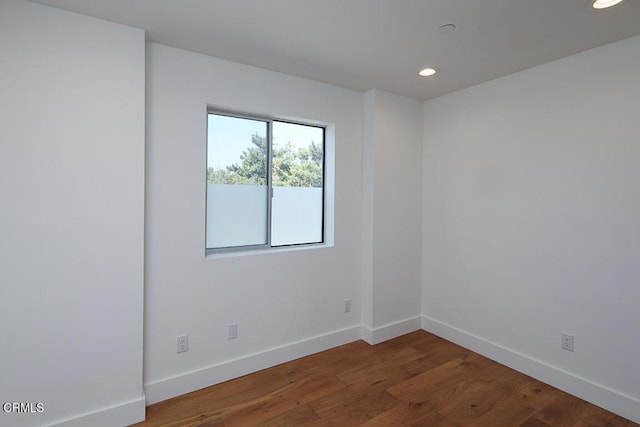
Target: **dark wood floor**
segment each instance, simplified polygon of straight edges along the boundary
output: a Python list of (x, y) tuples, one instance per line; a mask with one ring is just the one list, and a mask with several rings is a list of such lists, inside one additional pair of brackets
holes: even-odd
[(197, 426), (201, 427), (224, 426), (370, 426), (394, 427), (401, 426), (476, 426), (489, 427), (510, 426), (533, 427), (556, 426), (604, 426), (629, 427), (638, 425), (454, 344), (423, 331), (418, 331), (374, 346), (358, 341), (150, 406), (147, 410), (147, 421), (135, 426)]

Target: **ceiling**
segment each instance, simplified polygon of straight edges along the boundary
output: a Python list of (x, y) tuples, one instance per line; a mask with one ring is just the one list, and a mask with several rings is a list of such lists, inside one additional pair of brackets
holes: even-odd
[[(611, 9), (596, 11), (587, 0), (255, 0), (34, 0), (40, 3), (144, 29), (148, 40), (229, 60), (362, 91), (375, 88), (418, 99), (425, 100), (640, 33), (640, 0), (627, 0)], [(440, 72), (434, 77), (418, 77), (418, 71), (426, 66), (436, 66)], [(440, 26), (455, 23), (456, 31), (442, 32)]]

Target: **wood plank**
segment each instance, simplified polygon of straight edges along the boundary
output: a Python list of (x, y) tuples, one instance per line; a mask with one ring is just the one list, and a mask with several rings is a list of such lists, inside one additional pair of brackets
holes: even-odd
[(419, 420), (409, 427), (461, 427), (460, 424), (455, 423), (446, 418), (437, 412), (432, 412), (425, 417)]
[[(608, 423), (615, 418), (615, 415), (603, 409), (570, 395), (561, 391), (559, 396), (535, 414), (532, 418), (547, 425), (555, 427), (576, 427), (589, 426), (594, 427), (611, 425)], [(528, 424), (522, 424), (528, 426)]]
[[(459, 397), (438, 411), (443, 415), (454, 422), (466, 426), (476, 422), (480, 419), (487, 420), (497, 419), (504, 423), (508, 419), (513, 426), (514, 421), (523, 421), (535, 411), (534, 409), (525, 405), (520, 405), (517, 410), (514, 410), (515, 406), (503, 406), (504, 402), (513, 395), (513, 389), (503, 384), (497, 384), (497, 380), (492, 382), (480, 382), (473, 384), (462, 393)], [(480, 425), (511, 425), (509, 424), (482, 424), (482, 420)]]
[[(467, 426), (472, 427), (499, 426), (513, 426), (518, 425), (530, 418), (532, 414), (558, 397), (560, 392), (556, 389), (515, 371), (509, 370), (508, 373), (498, 378), (491, 384), (492, 388), (500, 387), (507, 392), (507, 396), (496, 401), (492, 409), (472, 420), (468, 421)], [(489, 394), (494, 392), (490, 389)]]
[(360, 425), (378, 416), (398, 404), (398, 400), (382, 387), (362, 387), (362, 384), (356, 384), (331, 395), (310, 403), (309, 405), (319, 417), (321, 420), (328, 421), (337, 425), (347, 426), (352, 425)]
[(315, 412), (307, 405), (298, 405), (296, 408), (272, 418), (268, 419), (260, 425), (268, 426), (289, 427), (297, 427), (309, 425), (319, 420), (319, 418)]
[(365, 381), (372, 385), (382, 385), (391, 386), (415, 375), (416, 374), (407, 369), (406, 365), (424, 357), (422, 353), (410, 347), (406, 347), (390, 354), (383, 355), (374, 359), (368, 363), (362, 363), (357, 365), (352, 369), (344, 371), (338, 376), (345, 384), (354, 384), (358, 382)]
[[(390, 426), (399, 427), (406, 427), (415, 425), (415, 423), (436, 413), (428, 405), (424, 405), (423, 402), (402, 402), (393, 408), (361, 425), (364, 427), (371, 427), (375, 426), (384, 427)], [(437, 415), (442, 419), (441, 415)]]
[(469, 351), (464, 357), (452, 360), (394, 386), (389, 388), (389, 392), (404, 402), (415, 401), (421, 401), (431, 406), (435, 410), (458, 398), (465, 390), (477, 383), (490, 381), (505, 372), (506, 368), (488, 359)]

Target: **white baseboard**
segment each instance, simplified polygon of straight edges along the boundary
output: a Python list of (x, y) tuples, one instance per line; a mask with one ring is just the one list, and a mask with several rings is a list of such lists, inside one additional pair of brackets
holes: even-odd
[(380, 343), (414, 331), (420, 330), (422, 326), (421, 319), (421, 315), (396, 322), (388, 324), (372, 329), (362, 325), (362, 339), (372, 345)]
[(197, 390), (267, 368), (358, 340), (362, 337), (360, 325), (299, 341), (210, 366), (201, 369), (151, 383), (145, 385), (145, 391), (148, 405)]
[(121, 404), (102, 409), (94, 412), (83, 414), (73, 418), (51, 424), (52, 427), (86, 427), (84, 426), (101, 427), (126, 426), (144, 421), (145, 417), (145, 397), (144, 395), (137, 399)]
[(640, 400), (625, 394), (596, 383), (508, 348), (429, 317), (422, 315), (422, 329), (476, 352), (518, 371), (603, 408), (640, 424)]

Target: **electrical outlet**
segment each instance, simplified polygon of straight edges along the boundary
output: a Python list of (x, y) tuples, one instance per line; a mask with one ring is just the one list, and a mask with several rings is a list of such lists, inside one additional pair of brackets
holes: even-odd
[(181, 353), (189, 351), (188, 350), (188, 335), (182, 335), (177, 337), (177, 353)]
[(236, 323), (230, 323), (232, 324), (228, 324), (228, 338), (229, 340), (238, 338), (238, 324)]
[(574, 350), (574, 336), (568, 334), (562, 333), (561, 336), (561, 348), (568, 351), (573, 352)]
[(348, 299), (344, 301), (344, 313), (348, 313), (351, 312), (351, 301), (352, 300)]

